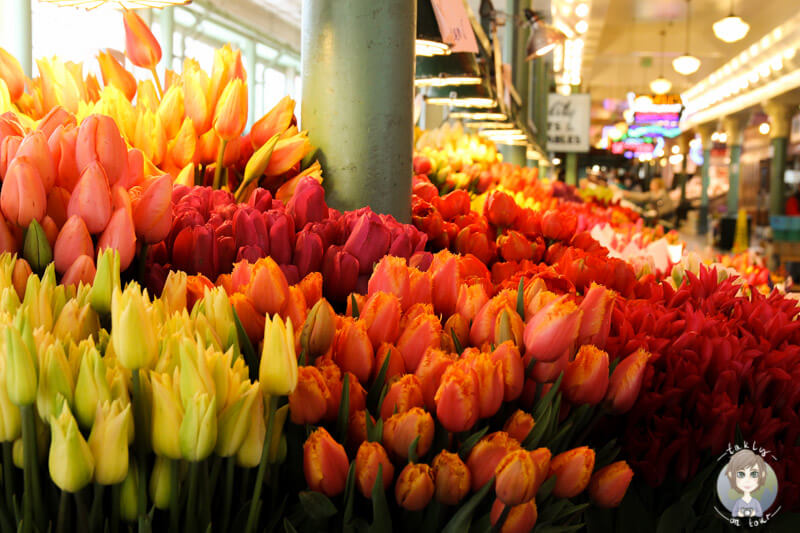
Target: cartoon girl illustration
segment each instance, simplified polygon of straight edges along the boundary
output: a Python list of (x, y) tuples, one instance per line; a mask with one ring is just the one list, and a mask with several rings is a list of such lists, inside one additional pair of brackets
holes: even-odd
[(731, 517), (762, 517), (763, 513), (759, 500), (751, 495), (765, 484), (767, 475), (767, 470), (765, 462), (762, 457), (747, 449), (743, 449), (732, 456), (726, 468), (725, 474), (729, 480), (731, 488), (743, 496), (736, 500), (731, 513)]

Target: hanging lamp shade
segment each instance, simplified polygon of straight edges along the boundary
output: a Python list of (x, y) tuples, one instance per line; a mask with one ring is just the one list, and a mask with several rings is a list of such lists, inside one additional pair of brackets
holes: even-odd
[(672, 61), (673, 69), (680, 74), (685, 75), (689, 75), (695, 73), (699, 68), (701, 64), (700, 59), (694, 56), (689, 53), (691, 10), (691, 0), (686, 0), (687, 6), (686, 29), (686, 52)]
[(417, 0), (417, 20), (416, 55), (428, 57), (440, 55), (446, 55), (450, 53), (450, 46), (443, 41), (436, 17), (430, 0)]
[(731, 43), (741, 40), (747, 35), (750, 26), (742, 18), (731, 13), (730, 15), (714, 23), (712, 27), (716, 37), (724, 42)]
[(525, 9), (525, 15), (531, 24), (531, 33), (526, 46), (526, 61), (529, 61), (537, 57), (541, 57), (554, 50), (556, 46), (566, 40), (566, 35), (551, 25), (547, 24), (537, 13), (529, 9)]
[(415, 85), (419, 87), (434, 86), (479, 85), (482, 81), (477, 61), (474, 53), (453, 53), (449, 55), (428, 57), (424, 56), (416, 56), (416, 66)]
[(179, 5), (185, 5), (191, 3), (192, 0), (39, 0), (43, 2), (65, 7), (71, 7), (82, 8), (90, 10), (106, 5), (128, 9), (153, 8), (161, 8)]
[(494, 108), (499, 104), (487, 85), (482, 84), (480, 85), (473, 85), (446, 87), (432, 87), (426, 99), (427, 103), (433, 105), (445, 105), (462, 107), (472, 109), (490, 109)]
[(649, 86), (651, 90), (654, 94), (665, 94), (669, 92), (672, 87), (672, 83), (664, 77), (658, 77), (650, 82)]

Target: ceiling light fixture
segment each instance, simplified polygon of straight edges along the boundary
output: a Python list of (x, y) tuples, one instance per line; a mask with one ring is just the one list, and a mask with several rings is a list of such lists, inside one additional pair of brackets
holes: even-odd
[(650, 89), (655, 94), (665, 94), (669, 92), (672, 87), (672, 83), (663, 76), (664, 45), (666, 31), (662, 29), (660, 33), (661, 37), (661, 72), (658, 78), (655, 79), (650, 82)]
[(586, 17), (589, 13), (589, 7), (586, 3), (582, 3), (575, 7), (575, 14), (579, 17)]
[(727, 43), (732, 43), (743, 39), (748, 33), (750, 26), (740, 17), (735, 15), (733, 7), (734, 2), (731, 0), (731, 5), (730, 14), (726, 17), (714, 23), (712, 27), (713, 31), (717, 38)]
[(550, 52), (559, 44), (565, 41), (566, 35), (551, 25), (545, 23), (539, 14), (530, 9), (526, 8), (524, 11), (524, 15), (531, 25), (532, 30), (526, 48), (526, 61), (543, 56)]
[(580, 34), (585, 34), (588, 29), (588, 24), (586, 20), (581, 20), (576, 23), (575, 28), (576, 32)]
[(689, 53), (691, 10), (691, 0), (686, 0), (687, 7), (686, 26), (686, 52), (672, 61), (673, 68), (678, 73), (686, 76), (695, 73), (699, 68), (701, 63), (700, 59), (694, 56)]
[(762, 135), (767, 135), (770, 131), (770, 125), (768, 122), (764, 122), (759, 125), (758, 130)]

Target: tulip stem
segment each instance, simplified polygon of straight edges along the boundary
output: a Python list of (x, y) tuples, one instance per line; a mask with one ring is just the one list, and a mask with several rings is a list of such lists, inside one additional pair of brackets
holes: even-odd
[(232, 495), (236, 461), (235, 455), (226, 459), (224, 485), (222, 515), (222, 526), (220, 531), (227, 531), (230, 519), (230, 512), (232, 501)]
[(3, 482), (5, 491), (6, 507), (11, 513), (14, 509), (13, 500), (13, 466), (12, 442), (2, 442), (3, 464)]
[(491, 529), (491, 533), (497, 533), (501, 531), (504, 524), (511, 510), (512, 506), (508, 505), (504, 505), (502, 512), (497, 521)]
[[(118, 483), (111, 486), (112, 495), (111, 514), (110, 529), (111, 533), (118, 533), (118, 529), (120, 513), (121, 487), (122, 483)], [(175, 531), (171, 529), (170, 531)]]
[(62, 490), (60, 496), (58, 514), (57, 522), (56, 527), (56, 533), (63, 533), (66, 531), (67, 523), (66, 525), (69, 500), (70, 493), (66, 491)]
[(135, 437), (135, 444), (138, 467), (138, 486), (137, 505), (138, 527), (139, 533), (144, 533), (146, 530), (146, 507), (147, 493), (146, 476), (144, 432), (145, 424), (144, 413), (142, 412), (143, 402), (141, 379), (139, 368), (133, 370), (132, 380), (133, 384), (133, 397)]
[(151, 71), (158, 91), (159, 97), (159, 98), (163, 98), (164, 94), (164, 91), (157, 72), (155, 65), (151, 67)]
[(41, 503), (38, 478), (38, 463), (34, 406), (30, 404), (20, 406), (22, 422), (23, 454), (24, 468), (23, 516), (22, 533), (28, 533), (33, 531), (34, 511), (34, 506), (40, 507)]
[(250, 509), (247, 522), (245, 529), (245, 533), (252, 533), (255, 527), (263, 483), (266, 467), (269, 460), (269, 449), (271, 446), (272, 435), (278, 400), (278, 396), (270, 396), (269, 400), (267, 428), (257, 475)]
[(197, 484), (200, 462), (191, 462), (189, 466), (189, 480), (187, 510), (187, 516), (185, 526), (185, 531), (188, 533), (193, 533), (198, 530), (196, 523), (197, 514), (196, 510), (197, 504)]
[(145, 288), (146, 261), (147, 255), (149, 248), (149, 246), (146, 242), (141, 245), (138, 261), (138, 269), (137, 278), (140, 284)]
[(179, 461), (172, 459), (170, 462), (170, 490), (171, 488), (169, 505), (170, 515), (170, 527), (169, 531), (178, 531), (179, 515), (180, 511), (179, 506)]
[(213, 184), (212, 188), (215, 190), (220, 189), (222, 185), (222, 178), (224, 170), (223, 166), (224, 158), (224, 154), (228, 141), (224, 139), (221, 139), (217, 156), (214, 175)]

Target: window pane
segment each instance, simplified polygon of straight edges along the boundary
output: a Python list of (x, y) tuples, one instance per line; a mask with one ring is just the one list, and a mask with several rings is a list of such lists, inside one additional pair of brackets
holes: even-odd
[(285, 94), (285, 76), (283, 72), (270, 68), (265, 70), (264, 79), (264, 101), (265, 109), (268, 110), (272, 108)]

